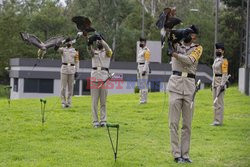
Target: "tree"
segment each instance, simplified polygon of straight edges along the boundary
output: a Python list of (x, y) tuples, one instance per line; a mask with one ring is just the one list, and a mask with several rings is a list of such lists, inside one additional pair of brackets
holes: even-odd
[[(61, 35), (74, 37), (77, 32), (74, 24), (71, 20), (72, 16), (80, 15), (87, 16), (92, 20), (93, 26), (96, 30), (104, 35), (105, 39), (112, 48), (114, 55), (113, 60), (118, 61), (136, 61), (136, 43), (141, 35), (142, 10), (145, 10), (145, 37), (149, 40), (160, 40), (160, 33), (155, 24), (159, 15), (165, 7), (169, 7), (176, 6), (177, 10), (177, 16), (182, 19), (183, 24), (175, 28), (185, 28), (193, 24), (197, 25), (200, 29), (199, 41), (196, 41), (202, 45), (204, 50), (200, 62), (211, 66), (213, 61), (214, 29), (213, 0), (144, 0), (144, 5), (141, 4), (141, 0), (73, 0), (66, 0), (67, 7), (60, 6), (58, 0), (7, 0), (0, 12), (0, 66), (0, 77), (3, 77), (3, 67), (8, 65), (9, 58), (16, 57), (36, 57), (37, 48), (24, 44), (20, 37), (19, 32), (25, 31), (36, 35), (42, 40)], [(235, 61), (233, 55), (238, 52), (239, 34), (239, 28), (242, 24), (239, 20), (235, 6), (240, 7), (240, 3), (236, 0), (224, 0), (225, 4), (230, 7), (222, 9), (222, 14), (220, 18), (220, 39), (226, 42), (227, 51), (230, 61)], [(87, 51), (87, 47), (86, 39), (82, 38), (73, 46), (80, 51), (80, 59), (91, 59)], [(58, 58), (59, 55), (51, 49), (46, 56), (46, 58)], [(168, 62), (170, 58), (167, 56), (166, 48), (163, 48), (163, 62)], [(196, 13), (190, 11), (191, 8), (196, 8), (200, 11)], [(238, 66), (229, 66), (236, 71)], [(232, 24), (233, 21), (238, 24)]]
[(27, 22), (26, 18), (21, 11), (21, 9), (18, 3), (16, 2), (6, 1), (1, 11), (0, 16), (0, 44), (1, 42), (0, 49), (0, 77), (1, 81), (6, 81), (8, 77), (7, 76), (7, 72), (3, 69), (8, 66), (8, 62), (10, 58), (17, 57), (21, 56), (22, 54), (23, 49), (26, 48), (26, 53), (30, 53), (30, 51), (29, 47), (24, 46), (23, 48), (21, 47), (23, 44), (21, 40), (19, 40), (19, 32), (27, 27)]
[(227, 6), (232, 7), (240, 7), (242, 4), (242, 0), (222, 0)]
[(225, 55), (226, 57), (229, 61), (229, 72), (232, 76), (233, 81), (237, 81), (238, 77), (238, 69), (240, 65), (240, 52), (241, 38), (241, 34), (242, 28), (244, 25), (243, 15), (241, 13), (242, 10), (241, 5), (241, 0), (240, 2), (235, 0), (222, 0), (229, 6), (221, 11), (221, 14), (219, 19), (221, 20), (219, 26), (220, 27), (219, 31), (220, 33), (219, 38), (225, 45)]

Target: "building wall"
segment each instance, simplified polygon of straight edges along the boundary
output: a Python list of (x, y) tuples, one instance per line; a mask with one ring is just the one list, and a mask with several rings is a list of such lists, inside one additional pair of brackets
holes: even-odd
[[(61, 83), (59, 79), (55, 79), (54, 82), (53, 86), (54, 88), (54, 92), (52, 93), (30, 93), (24, 92), (24, 78), (19, 78), (18, 81), (18, 92), (15, 92), (14, 89), (12, 89), (11, 90), (11, 99), (28, 98), (41, 98), (53, 96), (60, 96), (60, 87)], [(12, 87), (12, 88), (14, 87), (14, 78), (11, 78), (10, 80), (10, 84)]]
[[(18, 78), (18, 92), (15, 92), (12, 88), (11, 93), (11, 99), (26, 98), (42, 98), (50, 96), (60, 96), (61, 83), (60, 82), (60, 72), (61, 60), (48, 60), (50, 59), (39, 60), (39, 64), (34, 68), (34, 64), (37, 63), (37, 59), (21, 59), (17, 58), (10, 60), (10, 64), (11, 68), (10, 73), (10, 83), (13, 88), (14, 86), (14, 78)], [(119, 76), (121, 76), (121, 82), (118, 77), (118, 79), (111, 82), (113, 86), (109, 90), (109, 94), (121, 94), (134, 93), (134, 88), (137, 84), (137, 63), (133, 62), (111, 62), (110, 73), (115, 73)], [(152, 72), (149, 77), (149, 87), (152, 88), (159, 89), (156, 91), (165, 92), (167, 87), (167, 82), (169, 78), (172, 73), (170, 64), (151, 63)], [(79, 79), (76, 83), (74, 93), (76, 95), (89, 95), (90, 91), (86, 89), (87, 80), (90, 76), (91, 68), (91, 61), (81, 61), (80, 64), (79, 75)], [(24, 79), (29, 79), (28, 86), (33, 85), (29, 83), (34, 81), (31, 80), (53, 80), (53, 93), (31, 93), (24, 92)], [(205, 83), (211, 83), (212, 79), (212, 69), (205, 65), (198, 65), (197, 79), (201, 79), (202, 83), (201, 88), (203, 88)], [(40, 86), (39, 91), (40, 92)]]
[(241, 93), (244, 93), (245, 87), (245, 68), (239, 68), (239, 73), (238, 84), (238, 88)]
[[(245, 68), (239, 68), (239, 75), (238, 84), (238, 88), (241, 93), (246, 93), (247, 86), (248, 88), (248, 95), (250, 95), (250, 84), (246, 85), (245, 84), (247, 83), (246, 80), (247, 78), (249, 81), (247, 82), (250, 83), (250, 74), (250, 70), (248, 70)], [(245, 76), (248, 75), (248, 77)], [(246, 74), (247, 73), (249, 74)]]

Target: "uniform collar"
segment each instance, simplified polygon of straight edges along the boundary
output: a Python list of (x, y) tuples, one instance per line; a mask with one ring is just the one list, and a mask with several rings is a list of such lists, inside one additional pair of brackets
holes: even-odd
[(147, 50), (147, 47), (146, 46), (143, 48), (140, 47), (139, 51), (140, 50)]
[(216, 57), (217, 62), (219, 60), (221, 60), (225, 57), (222, 56), (220, 57)]
[(105, 51), (104, 47), (102, 50), (95, 49), (96, 54), (97, 53), (100, 53)]
[(190, 43), (192, 44), (188, 46), (184, 44), (183, 40), (181, 43), (181, 47), (188, 49), (194, 47), (196, 45), (194, 43)]
[(75, 49), (73, 47), (67, 48), (69, 47), (65, 47), (65, 49), (70, 50)]

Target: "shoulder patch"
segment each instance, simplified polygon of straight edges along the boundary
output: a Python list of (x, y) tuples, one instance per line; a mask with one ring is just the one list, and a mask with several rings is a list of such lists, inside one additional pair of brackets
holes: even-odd
[(146, 50), (144, 54), (144, 57), (146, 61), (149, 61), (150, 59), (150, 51), (148, 50)]
[(194, 58), (196, 62), (197, 61), (200, 59), (200, 58), (202, 54), (203, 50), (202, 46), (200, 45), (199, 45), (191, 52), (190, 56)]
[(113, 52), (112, 52), (111, 48), (110, 50), (106, 51), (106, 56), (108, 57), (112, 57)]
[(224, 58), (222, 64), (222, 72), (223, 74), (227, 74), (228, 72), (228, 60)]
[(79, 52), (77, 50), (75, 56), (75, 61), (78, 62), (79, 62)]

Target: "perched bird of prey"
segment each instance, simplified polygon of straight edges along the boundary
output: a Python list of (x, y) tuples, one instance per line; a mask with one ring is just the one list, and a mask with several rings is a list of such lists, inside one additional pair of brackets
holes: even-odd
[(73, 21), (76, 25), (79, 32), (80, 31), (84, 33), (94, 32), (96, 31), (95, 29), (91, 27), (91, 23), (92, 23), (89, 18), (88, 18), (84, 16), (74, 16), (72, 19), (72, 23)]
[(178, 43), (185, 38), (190, 34), (192, 33), (196, 33), (191, 27), (193, 26), (192, 24), (192, 26), (188, 28), (182, 29), (177, 29), (171, 30), (170, 35), (168, 40), (172, 41), (173, 44)]
[(167, 21), (166, 19), (165, 28), (171, 29), (175, 28), (173, 27), (179, 24), (183, 22), (178, 18), (176, 17), (169, 17)]
[(176, 8), (174, 7), (170, 8), (168, 7), (164, 9), (164, 10), (160, 15), (158, 21), (157, 19), (156, 25), (160, 30), (161, 36), (161, 40), (162, 48), (164, 47), (165, 41), (165, 37), (168, 36), (169, 36), (170, 31), (177, 25), (183, 22), (178, 18), (176, 16)]
[(175, 29), (171, 30), (168, 38), (168, 53), (170, 56), (175, 49), (174, 45), (177, 43), (179, 43), (186, 38), (191, 38), (191, 35), (192, 33), (197, 34), (199, 33), (199, 29), (194, 25), (191, 25), (190, 27), (183, 29)]
[(91, 26), (92, 23), (89, 18), (88, 18), (84, 16), (75, 16), (72, 18), (72, 22), (76, 23), (77, 30), (81, 32), (78, 32), (77, 35), (76, 39), (77, 39), (81, 36), (83, 35), (84, 36), (88, 36), (88, 33), (91, 33), (90, 37), (88, 37), (88, 46), (93, 44), (95, 41), (100, 40), (105, 40), (103, 36), (103, 35), (98, 32), (93, 28)]

